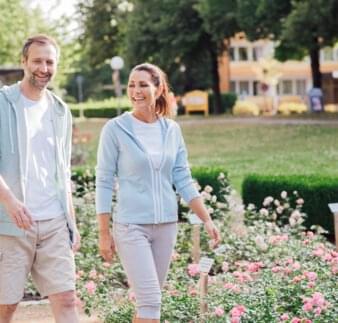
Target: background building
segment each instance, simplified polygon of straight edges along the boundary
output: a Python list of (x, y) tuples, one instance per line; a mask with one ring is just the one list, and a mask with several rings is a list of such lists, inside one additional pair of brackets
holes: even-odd
[[(248, 41), (243, 34), (239, 34), (231, 40), (229, 52), (220, 58), (220, 65), (221, 91), (224, 92), (230, 91), (235, 93), (239, 96), (254, 96), (263, 95), (265, 91), (257, 71), (260, 67), (260, 63), (262, 59), (272, 59), (274, 51), (274, 43), (269, 40), (261, 40), (253, 42)], [(283, 63), (279, 63), (276, 89), (276, 93), (278, 97), (287, 96), (298, 96), (305, 99), (308, 91), (312, 86), (310, 59), (307, 57), (300, 61), (296, 61), (290, 60)], [(321, 51), (321, 57), (322, 87), (325, 103), (338, 103), (338, 45), (334, 48), (326, 48)]]

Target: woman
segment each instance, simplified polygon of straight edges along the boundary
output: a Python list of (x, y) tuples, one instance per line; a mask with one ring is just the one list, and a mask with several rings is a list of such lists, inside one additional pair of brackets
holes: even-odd
[[(120, 116), (109, 121), (102, 130), (99, 147), (96, 180), (96, 204), (99, 226), (99, 252), (106, 261), (111, 261), (114, 253), (115, 245), (120, 259), (136, 297), (137, 312), (133, 319), (134, 323), (160, 322), (161, 290), (166, 277), (177, 235), (177, 201), (173, 186), (191, 208), (201, 219), (215, 246), (219, 243), (220, 235), (209, 215), (197, 190), (194, 185), (188, 165), (186, 150), (180, 129), (177, 123), (166, 117), (170, 116), (170, 100), (168, 86), (164, 72), (155, 65), (146, 63), (134, 67), (130, 74), (127, 93), (133, 107), (132, 112), (127, 112)], [(113, 190), (116, 178), (118, 182), (117, 208), (113, 221), (113, 239), (110, 232), (110, 221)]]

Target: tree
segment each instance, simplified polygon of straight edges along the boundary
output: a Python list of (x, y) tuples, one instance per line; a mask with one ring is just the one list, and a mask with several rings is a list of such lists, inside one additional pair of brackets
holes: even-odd
[(18, 65), (20, 61), (20, 51), (23, 41), (27, 35), (27, 31), (29, 28), (29, 16), (28, 12), (22, 4), (21, 0), (5, 1), (7, 0), (0, 0), (0, 13), (1, 11), (0, 20), (0, 65)]
[(216, 106), (217, 108), (216, 113), (220, 111), (221, 104), (220, 87), (219, 85), (220, 81), (218, 70), (218, 62), (219, 56), (223, 55), (223, 53), (229, 49), (228, 47), (230, 43), (230, 38), (234, 36), (236, 32), (240, 32), (236, 16), (237, 8), (237, 4), (235, 0), (225, 0), (221, 1), (217, 0), (199, 0), (195, 7), (203, 21), (204, 30), (210, 35), (208, 49), (211, 61), (211, 72), (213, 79), (213, 91), (215, 95)]
[(303, 58), (306, 54), (310, 55), (313, 87), (321, 87), (321, 79), (319, 53), (322, 47), (334, 45), (338, 38), (338, 22), (334, 14), (338, 12), (338, 0), (297, 0), (293, 1), (289, 0), (285, 1), (253, 0), (238, 0), (238, 22), (249, 39), (253, 40), (268, 37), (279, 42), (276, 51), (276, 57), (281, 60), (285, 60), (289, 58)]
[(76, 14), (79, 20), (81, 33), (78, 39), (74, 40), (73, 45), (73, 51), (77, 58), (72, 65), (73, 67), (68, 79), (67, 90), (72, 96), (76, 97), (76, 86), (75, 79), (78, 74), (84, 75), (84, 98), (93, 97), (97, 97), (101, 98), (113, 94), (109, 91), (103, 92), (104, 85), (111, 85), (111, 69), (109, 65), (111, 57), (120, 54), (122, 41), (120, 37), (123, 23), (130, 9), (127, 2), (122, 0), (85, 0), (77, 3), (77, 7)]
[[(221, 108), (218, 68), (218, 57), (226, 48), (224, 39), (232, 36), (237, 31), (236, 16), (236, 1), (198, 0), (168, 0), (159, 2), (155, 0), (134, 0), (134, 11), (130, 14), (125, 32), (125, 51), (128, 61), (132, 64), (147, 60), (163, 66), (170, 76), (170, 79), (184, 81), (185, 85), (181, 90), (185, 91), (194, 88), (205, 88), (212, 87), (215, 97), (215, 113), (219, 112)], [(180, 68), (186, 69), (184, 73), (179, 73)]]

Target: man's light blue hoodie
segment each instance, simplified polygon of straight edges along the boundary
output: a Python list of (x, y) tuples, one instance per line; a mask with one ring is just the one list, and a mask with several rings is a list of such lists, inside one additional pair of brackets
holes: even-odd
[[(24, 107), (20, 106), (20, 85), (18, 83), (8, 87), (4, 87), (0, 89), (0, 174), (15, 196), (24, 203), (26, 194), (25, 190), (27, 178), (27, 169), (28, 159), (27, 152), (28, 142), (27, 129), (24, 111)], [(74, 220), (71, 214), (68, 195), (69, 194), (71, 149), (72, 121), (70, 111), (62, 101), (51, 92), (47, 90), (47, 95), (52, 105), (52, 118), (54, 129), (55, 140), (56, 172), (57, 192), (66, 216), (72, 240), (75, 226)], [(3, 205), (0, 204), (0, 234), (9, 235), (22, 236), (25, 232), (18, 228), (11, 220), (5, 211)]]
[(98, 152), (98, 162), (96, 170), (96, 210), (98, 214), (111, 213), (112, 205), (112, 194), (116, 179), (118, 184), (117, 197), (117, 209), (114, 213), (114, 221), (121, 223), (148, 224), (168, 223), (177, 221), (177, 200), (173, 185), (187, 204), (199, 195), (192, 179), (187, 159), (187, 154), (180, 128), (175, 121), (160, 117), (159, 120), (162, 128), (163, 140), (163, 148), (161, 160), (159, 167), (155, 167), (149, 155), (143, 145), (135, 136), (132, 125), (133, 121), (130, 113), (126, 112), (122, 115), (109, 121), (102, 130)]

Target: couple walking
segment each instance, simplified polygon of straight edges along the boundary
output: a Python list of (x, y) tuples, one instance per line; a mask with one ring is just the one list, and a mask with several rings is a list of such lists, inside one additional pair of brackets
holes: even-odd
[[(9, 323), (22, 297), (27, 276), (30, 272), (41, 295), (48, 296), (56, 322), (61, 323), (79, 322), (75, 302), (75, 276), (74, 253), (80, 246), (80, 237), (77, 230), (71, 194), (70, 169), (72, 123), (69, 108), (46, 87), (56, 72), (59, 55), (58, 45), (50, 36), (38, 35), (28, 39), (22, 48), (22, 61), (24, 76), (20, 83), (0, 89), (0, 323)], [(145, 63), (134, 67), (130, 73), (127, 91), (133, 110), (107, 122), (102, 131), (98, 151), (96, 174), (96, 206), (99, 229), (99, 248), (101, 256), (107, 261), (111, 262), (116, 249), (136, 298), (136, 312), (132, 321), (136, 323), (160, 322), (161, 288), (166, 278), (177, 233), (177, 206), (175, 189), (203, 221), (205, 228), (215, 245), (219, 243), (220, 235), (209, 215), (193, 183), (187, 161), (187, 154), (180, 128), (170, 117), (171, 113), (169, 90), (164, 72), (155, 65)], [(116, 181), (119, 185), (117, 208), (111, 228), (112, 195)]]

